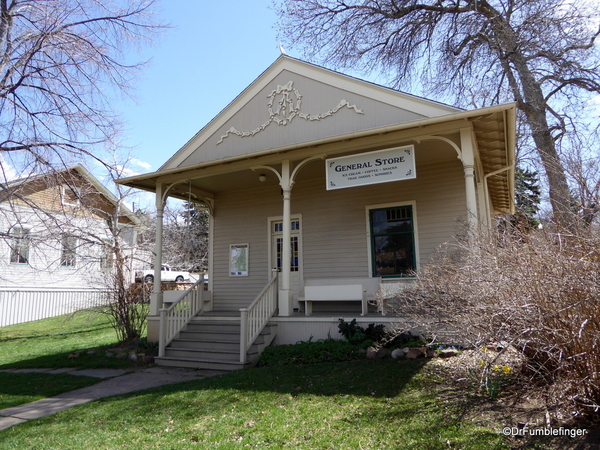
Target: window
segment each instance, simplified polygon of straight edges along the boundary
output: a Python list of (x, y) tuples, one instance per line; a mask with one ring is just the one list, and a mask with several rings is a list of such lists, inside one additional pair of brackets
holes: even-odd
[(77, 188), (66, 185), (63, 184), (61, 192), (61, 201), (63, 205), (73, 207), (78, 207), (80, 204), (80, 198), (81, 194)]
[(63, 236), (62, 240), (61, 263), (61, 267), (69, 267), (74, 268), (76, 265), (76, 249), (77, 241), (74, 236)]
[(29, 230), (21, 227), (14, 227), (10, 234), (12, 238), (11, 243), (10, 264), (28, 264), (29, 260), (29, 246), (30, 242), (29, 235)]
[(370, 241), (372, 268), (372, 277), (387, 277), (410, 276), (416, 268), (413, 210), (411, 205), (373, 209), (369, 210)]
[(101, 264), (101, 268), (106, 271), (110, 271), (113, 267), (113, 244), (112, 240), (107, 239), (103, 240), (102, 249)]

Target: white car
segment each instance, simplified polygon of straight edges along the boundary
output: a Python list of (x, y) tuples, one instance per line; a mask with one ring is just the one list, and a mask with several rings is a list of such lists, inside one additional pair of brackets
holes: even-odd
[[(190, 273), (183, 271), (175, 271), (171, 270), (170, 266), (163, 264), (161, 267), (161, 281), (182, 282), (190, 279)], [(136, 280), (142, 280), (147, 283), (154, 283), (154, 269), (153, 265), (146, 266), (142, 271), (136, 272)]]

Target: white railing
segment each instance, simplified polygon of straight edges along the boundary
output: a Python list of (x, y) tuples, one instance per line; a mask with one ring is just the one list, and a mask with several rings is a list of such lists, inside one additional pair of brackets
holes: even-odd
[(62, 288), (58, 289), (38, 288), (1, 288), (0, 293), (0, 326), (5, 326), (38, 320), (72, 313), (76, 311), (106, 305), (108, 301), (108, 289), (70, 289)]
[(274, 274), (265, 287), (252, 303), (249, 307), (240, 309), (241, 316), (240, 343), (240, 362), (245, 364), (248, 350), (256, 338), (261, 332), (276, 310), (277, 308), (278, 284), (278, 273), (274, 270)]
[(166, 346), (171, 342), (174, 338), (189, 322), (192, 318), (202, 311), (204, 302), (204, 279), (202, 276), (189, 290), (182, 292), (181, 296), (174, 301), (169, 307), (160, 309), (159, 352), (160, 357), (164, 356)]

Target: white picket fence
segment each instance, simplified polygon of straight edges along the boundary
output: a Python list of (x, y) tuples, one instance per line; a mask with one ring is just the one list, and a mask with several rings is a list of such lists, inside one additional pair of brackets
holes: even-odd
[(100, 289), (27, 289), (19, 288), (17, 289), (0, 289), (0, 326), (4, 326), (33, 321), (66, 314), (81, 310), (103, 305), (107, 303), (107, 295), (109, 291)]

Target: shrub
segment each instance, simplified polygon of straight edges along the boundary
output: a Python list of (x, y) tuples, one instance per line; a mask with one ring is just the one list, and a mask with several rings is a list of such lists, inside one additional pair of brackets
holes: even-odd
[(300, 364), (307, 364), (325, 362), (337, 362), (353, 360), (361, 357), (357, 347), (352, 345), (345, 341), (338, 341), (331, 339), (312, 342), (308, 341), (287, 345), (282, 345), (267, 347), (262, 354), (257, 366), (270, 366)]
[(514, 346), (527, 356), (526, 372), (520, 373), (543, 383), (555, 400), (571, 400), (596, 409), (600, 403), (600, 303), (600, 238), (588, 235), (567, 235), (538, 230), (527, 234), (513, 230), (492, 235), (472, 235), (441, 251), (435, 262), (422, 269), (413, 287), (392, 298), (386, 299), (395, 313), (410, 320), (433, 335), (442, 329), (458, 331), (465, 344), (477, 347), (490, 342), (502, 342), (503, 347)]
[(386, 335), (384, 324), (375, 325), (374, 323), (369, 324), (366, 329), (358, 325), (355, 318), (351, 322), (347, 322), (340, 318), (338, 326), (339, 332), (341, 334), (351, 343), (356, 344), (360, 344), (368, 340), (377, 343), (383, 340)]

